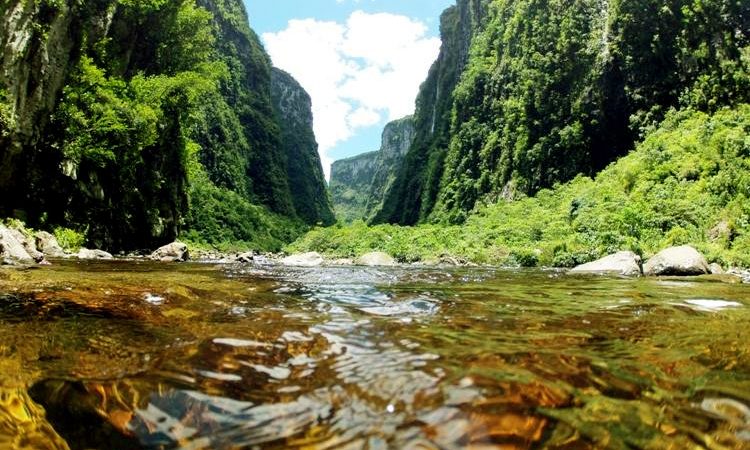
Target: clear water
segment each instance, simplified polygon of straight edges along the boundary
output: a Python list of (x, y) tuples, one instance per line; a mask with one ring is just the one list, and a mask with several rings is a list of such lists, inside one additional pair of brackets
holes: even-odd
[(331, 268), (295, 269), (267, 266), (164, 265), (132, 262), (83, 263), (63, 261), (50, 268), (0, 271), (0, 449), (230, 449), (241, 448), (360, 449), (544, 448), (557, 449), (737, 449), (750, 448), (750, 287), (714, 279), (629, 279), (567, 276), (558, 272), (475, 269)]

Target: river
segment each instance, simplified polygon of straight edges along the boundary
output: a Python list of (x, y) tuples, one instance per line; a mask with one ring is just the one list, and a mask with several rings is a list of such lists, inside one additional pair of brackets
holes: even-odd
[(95, 262), (59, 261), (49, 268), (0, 269), (0, 449), (233, 449), (238, 448), (361, 449), (517, 449), (538, 448), (561, 449), (741, 449), (750, 447), (750, 287), (714, 278), (627, 279), (602, 277), (573, 277), (557, 271), (474, 268), (292, 268), (268, 265), (161, 264), (133, 261)]

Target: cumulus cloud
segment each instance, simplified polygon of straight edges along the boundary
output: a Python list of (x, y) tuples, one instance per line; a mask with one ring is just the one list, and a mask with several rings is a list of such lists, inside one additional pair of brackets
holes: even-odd
[(354, 136), (358, 129), (376, 124), (384, 119), (393, 120), (413, 113), (416, 94), (439, 50), (440, 39), (427, 36), (427, 28), (424, 23), (404, 16), (385, 13), (371, 14), (356, 10), (345, 23), (306, 19), (289, 21), (287, 28), (277, 33), (264, 33), (263, 38), (267, 50), (276, 66), (292, 74), (311, 95), (313, 102), (314, 127), (326, 173), (332, 160), (326, 153), (338, 144)]

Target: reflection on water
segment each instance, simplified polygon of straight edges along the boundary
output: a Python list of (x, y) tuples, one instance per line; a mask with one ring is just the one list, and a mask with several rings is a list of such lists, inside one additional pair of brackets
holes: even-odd
[(292, 269), (269, 266), (158, 265), (132, 262), (70, 263), (29, 271), (4, 270), (0, 279), (0, 449), (221, 449), (254, 448), (354, 449), (551, 448), (750, 449), (750, 288), (706, 279), (631, 280), (569, 277), (557, 272), (532, 271), (339, 268)]

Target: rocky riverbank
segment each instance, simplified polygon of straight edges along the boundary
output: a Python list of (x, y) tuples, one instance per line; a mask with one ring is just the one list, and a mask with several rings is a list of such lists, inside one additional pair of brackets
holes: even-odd
[[(101, 260), (148, 260), (158, 262), (189, 262), (223, 264), (252, 264), (265, 266), (312, 267), (339, 266), (391, 267), (474, 267), (478, 265), (468, 260), (448, 255), (411, 262), (400, 261), (390, 254), (380, 251), (369, 252), (350, 258), (331, 257), (314, 251), (293, 253), (225, 252), (196, 248), (177, 241), (163, 246), (151, 252), (130, 253), (114, 255), (104, 250), (81, 248), (77, 249), (63, 248), (54, 234), (44, 231), (36, 231), (25, 228), (19, 221), (8, 221), (0, 226), (0, 260), (2, 264), (14, 266), (47, 265), (56, 259)], [(570, 275), (602, 275), (632, 277), (649, 276), (697, 276), (708, 275), (719, 276), (728, 281), (750, 283), (750, 270), (733, 267), (725, 268), (715, 262), (710, 264), (705, 256), (692, 246), (684, 245), (666, 248), (644, 261), (641, 256), (631, 251), (621, 251), (575, 267), (566, 272)], [(503, 264), (484, 264), (488, 266), (503, 266)], [(564, 270), (558, 266), (549, 268)]]

